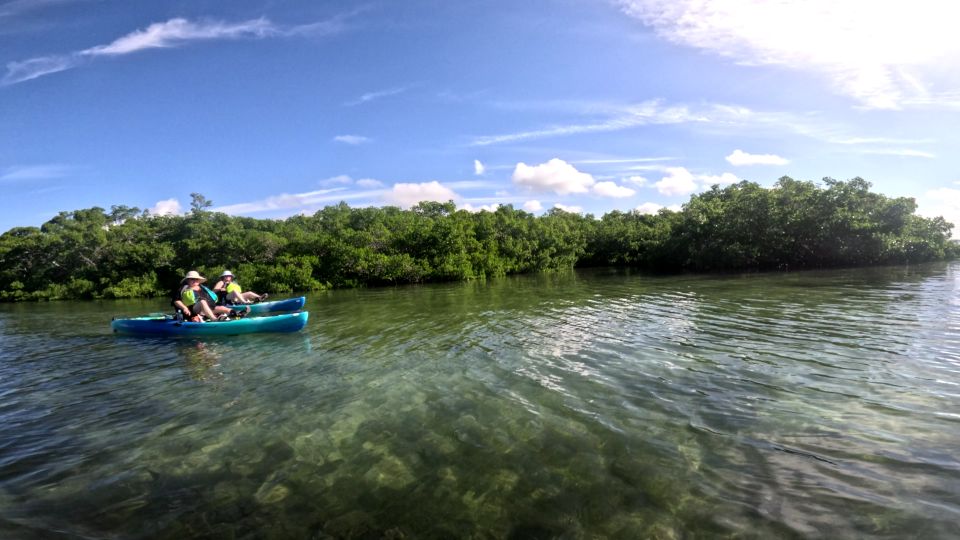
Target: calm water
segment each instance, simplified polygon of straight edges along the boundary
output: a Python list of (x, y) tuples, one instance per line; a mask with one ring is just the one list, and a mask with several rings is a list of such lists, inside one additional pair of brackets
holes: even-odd
[(163, 310), (163, 301), (0, 305), (0, 537), (7, 538), (715, 538), (957, 538), (960, 528), (960, 264), (904, 268), (718, 277), (653, 277), (604, 271), (515, 278), (476, 283), (321, 293), (309, 298), (310, 325), (300, 334), (245, 336), (197, 341), (116, 337), (109, 332), (109, 317)]

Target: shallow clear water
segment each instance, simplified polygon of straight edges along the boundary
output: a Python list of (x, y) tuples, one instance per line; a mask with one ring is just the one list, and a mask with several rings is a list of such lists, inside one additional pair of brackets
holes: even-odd
[(328, 292), (309, 297), (310, 324), (302, 333), (193, 340), (117, 337), (109, 332), (109, 317), (163, 310), (163, 301), (0, 305), (0, 538), (260, 538), (695, 538), (732, 537), (763, 538), (956, 538), (960, 528), (960, 264), (905, 268), (713, 277), (654, 277), (605, 271), (511, 278), (478, 283)]

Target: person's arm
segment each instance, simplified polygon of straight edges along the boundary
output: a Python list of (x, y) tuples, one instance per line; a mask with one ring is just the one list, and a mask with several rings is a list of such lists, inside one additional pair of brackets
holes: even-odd
[(220, 280), (214, 285), (213, 290), (219, 294), (225, 292), (226, 287), (223, 280)]

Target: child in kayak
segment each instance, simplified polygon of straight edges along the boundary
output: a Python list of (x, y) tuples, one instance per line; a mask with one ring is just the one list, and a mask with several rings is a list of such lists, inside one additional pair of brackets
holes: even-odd
[(235, 276), (228, 269), (221, 274), (220, 279), (214, 287), (214, 291), (222, 296), (226, 304), (248, 304), (265, 300), (268, 296), (267, 292), (261, 295), (251, 291), (243, 292), (242, 289), (235, 280)]
[(217, 295), (201, 284), (207, 280), (196, 271), (190, 270), (181, 282), (181, 286), (178, 297), (174, 299), (173, 303), (176, 308), (184, 312), (185, 316), (191, 321), (198, 322), (204, 317), (210, 320), (219, 320), (226, 319), (231, 310), (224, 306), (217, 306)]

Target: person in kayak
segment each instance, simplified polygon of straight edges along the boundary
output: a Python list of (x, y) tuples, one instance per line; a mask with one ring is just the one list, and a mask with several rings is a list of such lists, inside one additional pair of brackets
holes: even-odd
[(230, 270), (226, 270), (221, 274), (220, 279), (214, 287), (214, 292), (221, 295), (226, 304), (248, 304), (265, 300), (269, 295), (265, 293), (261, 295), (251, 291), (244, 292), (240, 286), (235, 280), (235, 277)]
[(174, 306), (184, 311), (191, 320), (198, 321), (203, 317), (209, 320), (217, 320), (226, 319), (231, 310), (227, 307), (217, 305), (217, 294), (201, 284), (207, 280), (194, 270), (190, 270), (182, 280), (178, 298), (174, 299)]

